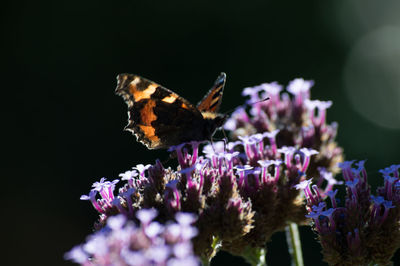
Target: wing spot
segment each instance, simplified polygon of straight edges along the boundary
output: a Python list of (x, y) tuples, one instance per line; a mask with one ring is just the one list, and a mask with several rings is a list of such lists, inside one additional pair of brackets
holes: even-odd
[(202, 115), (204, 119), (214, 119), (216, 116), (216, 114), (212, 112), (204, 111), (206, 112), (201, 112)]
[(139, 126), (140, 128), (143, 132), (146, 138), (153, 142), (158, 141), (159, 139), (155, 134), (155, 128), (150, 126), (140, 125)]
[(138, 89), (135, 83), (136, 78), (135, 80), (130, 83), (130, 93), (133, 94), (135, 102), (137, 102), (143, 99), (150, 99), (151, 96), (155, 91), (157, 87), (157, 85), (153, 84), (149, 85), (146, 89), (141, 91), (139, 90)]
[(218, 105), (219, 101), (219, 99), (215, 99), (212, 103), (209, 108), (210, 111), (214, 111), (215, 107)]
[(189, 107), (184, 103), (182, 103), (181, 106), (182, 108), (190, 110), (189, 109)]
[(220, 96), (222, 91), (222, 87), (219, 87), (217, 91), (215, 91), (212, 97), (212, 99), (216, 99), (217, 97), (217, 100)]
[(162, 99), (162, 101), (167, 103), (171, 103), (176, 102), (174, 101), (178, 98), (176, 96), (172, 95), (168, 96), (167, 96)]
[[(135, 77), (133, 81), (130, 83), (135, 86), (140, 82), (140, 78), (139, 77)], [(125, 75), (124, 82), (126, 80), (126, 76)]]
[(146, 103), (140, 111), (141, 119), (141, 123), (145, 125), (151, 125), (151, 122), (155, 121), (157, 118), (157, 117), (154, 113), (154, 112), (153, 108), (156, 106), (156, 102), (154, 101), (148, 101), (150, 102)]

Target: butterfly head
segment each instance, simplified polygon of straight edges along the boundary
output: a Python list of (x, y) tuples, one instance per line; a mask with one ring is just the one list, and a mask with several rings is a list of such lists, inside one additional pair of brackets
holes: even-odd
[(229, 116), (225, 114), (216, 114), (215, 118), (214, 119), (214, 123), (216, 127), (216, 129), (222, 127), (225, 122)]
[(205, 122), (204, 131), (204, 136), (208, 136), (208, 139), (211, 139), (215, 132), (218, 128), (222, 127), (228, 117), (229, 116), (225, 114), (221, 114), (210, 112), (202, 112), (203, 117)]

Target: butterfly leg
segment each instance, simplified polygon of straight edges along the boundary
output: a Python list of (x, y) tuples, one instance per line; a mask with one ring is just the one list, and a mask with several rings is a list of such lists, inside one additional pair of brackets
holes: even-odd
[(214, 145), (213, 137), (211, 136), (210, 142), (213, 149), (214, 153), (216, 152)]
[(223, 141), (224, 139), (224, 151), (226, 151), (226, 150), (228, 139), (225, 131), (222, 127), (221, 129), (222, 131), (224, 136)]
[(211, 144), (214, 152), (216, 152), (214, 145), (214, 141), (219, 141), (217, 142), (222, 141), (224, 142), (224, 152), (225, 152), (228, 150), (226, 149), (227, 145), (227, 139), (223, 138), (221, 139), (217, 138), (219, 139), (210, 139)]
[(177, 158), (177, 154), (176, 151), (172, 151), (169, 155), (168, 158), (161, 162), (164, 166), (165, 165), (171, 160)]

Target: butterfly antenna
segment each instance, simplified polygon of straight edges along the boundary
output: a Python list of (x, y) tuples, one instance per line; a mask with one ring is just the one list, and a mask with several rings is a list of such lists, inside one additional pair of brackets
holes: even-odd
[[(270, 97), (268, 97), (264, 98), (264, 99), (249, 103), (247, 103), (241, 106), (249, 106), (262, 102), (266, 101), (270, 99)], [(230, 114), (236, 110), (237, 108), (238, 107), (231, 109), (224, 113), (224, 115), (226, 115)]]
[(214, 145), (213, 139), (212, 135), (210, 141), (214, 154), (216, 151)]
[(270, 97), (267, 97), (261, 100), (257, 101), (247, 104), (248, 105), (252, 105), (262, 102), (266, 101), (270, 99)]

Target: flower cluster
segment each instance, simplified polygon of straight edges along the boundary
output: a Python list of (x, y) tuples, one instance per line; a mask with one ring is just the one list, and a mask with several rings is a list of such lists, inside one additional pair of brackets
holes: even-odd
[[(199, 142), (186, 143), (170, 148), (171, 153), (178, 161), (178, 169), (166, 168), (158, 159), (153, 166), (140, 164), (120, 175), (120, 180), (109, 181), (102, 179), (94, 184), (89, 194), (80, 198), (89, 201), (101, 215), (94, 228), (101, 231), (109, 223), (109, 219), (121, 214), (128, 220), (136, 220), (138, 210), (152, 208), (158, 211), (157, 221), (163, 225), (174, 219), (175, 215), (180, 212), (192, 213), (198, 217), (195, 226), (199, 233), (193, 240), (194, 253), (206, 261), (213, 257), (220, 248), (235, 254), (245, 256), (247, 252), (263, 248), (274, 232), (283, 230), (289, 222), (303, 224), (307, 221), (306, 212), (302, 195), (295, 187), (305, 180), (307, 176), (315, 177), (316, 185), (315, 190), (321, 198), (331, 194), (333, 186), (338, 183), (334, 178), (332, 165), (341, 160), (343, 151), (334, 142), (336, 131), (335, 124), (327, 125), (325, 121), (325, 109), (330, 106), (330, 102), (309, 101), (309, 89), (312, 83), (304, 80), (295, 80), (289, 86), (288, 91), (295, 95), (292, 100), (286, 92), (280, 96), (281, 87), (273, 83), (245, 89), (243, 94), (251, 96), (251, 102), (256, 101), (267, 93), (271, 100), (252, 104), (249, 116), (243, 108), (238, 108), (224, 128), (232, 130), (235, 142), (218, 142), (204, 146)], [(117, 182), (120, 187), (116, 190)]]
[(312, 218), (314, 230), (318, 234), (323, 250), (324, 260), (331, 265), (388, 265), (393, 254), (400, 246), (400, 190), (399, 171), (400, 165), (393, 165), (380, 171), (384, 179), (384, 186), (377, 188), (375, 196), (371, 195), (369, 186), (367, 182), (367, 173), (364, 167), (364, 160), (356, 163), (356, 168), (351, 167), (355, 161), (347, 161), (340, 164), (346, 188), (346, 194), (344, 206), (339, 206), (336, 197), (337, 190), (328, 192), (330, 202), (325, 202), (319, 193), (316, 185), (311, 186), (311, 180), (305, 180), (297, 187), (303, 189), (307, 200), (308, 217)]
[[(336, 174), (339, 170), (336, 165), (343, 160), (342, 149), (336, 145), (335, 139), (337, 132), (338, 123), (332, 123), (328, 125), (326, 122), (326, 110), (332, 105), (331, 101), (310, 100), (310, 89), (313, 85), (313, 81), (308, 81), (301, 79), (294, 79), (289, 84), (284, 92), (282, 86), (275, 82), (262, 84), (258, 86), (244, 89), (243, 96), (249, 96), (248, 104), (250, 105), (249, 111), (244, 107), (237, 108), (225, 125), (224, 128), (231, 131), (232, 138), (258, 133), (262, 133), (267, 131), (272, 132), (278, 130), (275, 143), (278, 147), (287, 146), (292, 146), (298, 148), (307, 148), (319, 151), (318, 155), (314, 156), (306, 175), (311, 176), (315, 179), (320, 178), (320, 173), (317, 168), (324, 168), (329, 172)], [(271, 99), (265, 101), (266, 96)]]
[(201, 265), (197, 257), (193, 255), (193, 249), (190, 241), (197, 233), (197, 229), (191, 225), (195, 220), (194, 214), (178, 213), (175, 215), (177, 223), (172, 223), (164, 225), (152, 220), (157, 216), (157, 211), (150, 209), (143, 209), (136, 212), (136, 216), (140, 223), (138, 227), (134, 221), (128, 221), (125, 215), (119, 215), (111, 217), (107, 220), (107, 225), (101, 230), (89, 236), (86, 243), (75, 247), (64, 256), (68, 259), (85, 266), (94, 265), (132, 265), (143, 266), (147, 265), (190, 266)]
[[(211, 248), (217, 240), (222, 248), (236, 254), (242, 254), (246, 247), (262, 247), (274, 232), (284, 229), (288, 222), (305, 223), (303, 202), (294, 186), (305, 179), (305, 173), (316, 151), (305, 148), (298, 150), (292, 147), (271, 148), (263, 143), (266, 138), (269, 143), (274, 143), (275, 132), (266, 132), (245, 137), (240, 137), (240, 141), (227, 143), (225, 148), (223, 142), (206, 145), (203, 150), (204, 156), (199, 155), (200, 143), (194, 142), (173, 147), (172, 150), (176, 155), (179, 165), (177, 170), (166, 169), (159, 160), (153, 165), (139, 165), (120, 175), (124, 184), (115, 195), (115, 187), (118, 180), (96, 182), (88, 196), (82, 196), (82, 200), (90, 200), (101, 216), (95, 228), (102, 228), (110, 216), (122, 214), (129, 219), (133, 219), (138, 209), (147, 208), (156, 208), (159, 213), (158, 220), (162, 223), (174, 218), (175, 213), (182, 211), (195, 214), (199, 217), (195, 225), (200, 233), (194, 240), (195, 253), (207, 258), (212, 257), (217, 249)], [(332, 187), (327, 185), (324, 190), (321, 183), (319, 189), (321, 194), (326, 194)], [(327, 183), (332, 183), (332, 176)]]

